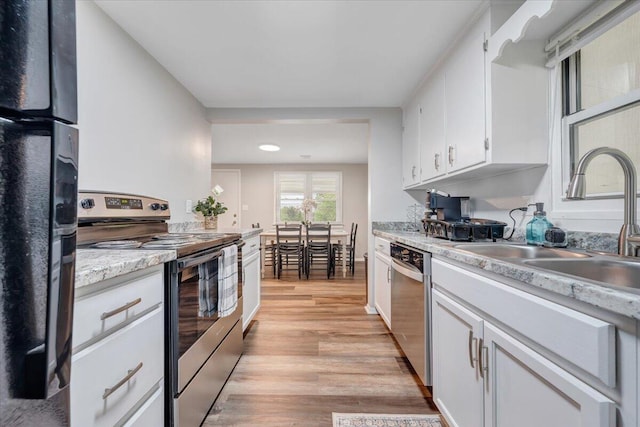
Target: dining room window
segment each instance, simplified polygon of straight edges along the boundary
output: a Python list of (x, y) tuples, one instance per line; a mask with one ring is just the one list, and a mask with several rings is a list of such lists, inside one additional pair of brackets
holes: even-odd
[(301, 221), (342, 223), (342, 172), (290, 172), (274, 172), (275, 192), (275, 214), (277, 223), (292, 222), (303, 222)]
[[(635, 11), (615, 25), (611, 25), (563, 61), (562, 67), (563, 83), (563, 144), (566, 155), (565, 162), (567, 172), (564, 176), (564, 189), (581, 156), (591, 149), (606, 146), (620, 149), (630, 157), (636, 165), (640, 165), (640, 52), (640, 11)], [(621, 197), (624, 181), (622, 172), (614, 159), (607, 156), (598, 156), (591, 164), (587, 181), (587, 198)]]

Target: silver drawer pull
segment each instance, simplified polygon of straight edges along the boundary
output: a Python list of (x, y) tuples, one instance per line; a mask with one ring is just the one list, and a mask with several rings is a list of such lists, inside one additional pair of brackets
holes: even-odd
[(111, 311), (106, 312), (102, 313), (101, 318), (99, 319), (104, 320), (117, 314), (127, 310), (138, 304), (142, 302), (142, 298), (138, 298), (128, 303), (127, 303), (122, 306)]
[(143, 366), (143, 362), (141, 362), (133, 369), (128, 371), (127, 375), (115, 385), (109, 388), (105, 388), (104, 394), (103, 394), (102, 398), (105, 399), (130, 380)]

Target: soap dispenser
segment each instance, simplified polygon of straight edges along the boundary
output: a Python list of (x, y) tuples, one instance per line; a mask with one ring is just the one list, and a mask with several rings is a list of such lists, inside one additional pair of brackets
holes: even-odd
[(527, 244), (541, 246), (545, 243), (545, 232), (554, 225), (547, 220), (545, 211), (544, 210), (544, 203), (539, 202), (535, 203), (536, 209), (533, 218), (526, 226), (526, 238)]

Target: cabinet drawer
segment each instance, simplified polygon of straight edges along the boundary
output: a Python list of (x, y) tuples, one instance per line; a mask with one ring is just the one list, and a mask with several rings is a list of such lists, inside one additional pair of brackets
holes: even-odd
[(161, 384), (160, 386), (143, 404), (123, 425), (123, 427), (139, 427), (164, 426), (164, 417), (163, 388)]
[(390, 256), (390, 241), (380, 237), (375, 237), (375, 250), (383, 253)]
[(160, 307), (114, 333), (74, 355), (72, 360), (71, 395), (71, 425), (75, 427), (88, 426), (113, 426), (148, 392), (162, 379), (164, 363), (164, 320), (163, 311)]
[(435, 287), (446, 290), (450, 294), (478, 308), (502, 324), (601, 380), (607, 386), (614, 387), (616, 382), (616, 373), (615, 326), (595, 318), (482, 276), (438, 260), (432, 260), (432, 280)]
[(141, 314), (158, 306), (163, 300), (164, 283), (162, 271), (158, 269), (154, 273), (128, 280), (116, 282), (111, 286), (107, 284), (94, 292), (76, 296), (74, 308), (73, 341), (74, 351), (78, 351), (88, 341), (97, 339), (117, 329), (130, 322)]
[(245, 245), (242, 249), (243, 253), (243, 256), (249, 255), (254, 252), (258, 251), (260, 248), (260, 236), (255, 236), (244, 240), (245, 241)]

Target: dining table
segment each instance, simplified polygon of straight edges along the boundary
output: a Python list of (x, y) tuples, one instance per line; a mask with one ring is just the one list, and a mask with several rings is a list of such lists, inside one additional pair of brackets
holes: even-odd
[[(330, 243), (339, 245), (342, 253), (342, 266), (343, 278), (346, 277), (347, 270), (346, 261), (347, 256), (346, 251), (347, 239), (350, 233), (342, 228), (331, 228)], [(265, 268), (265, 262), (264, 251), (267, 241), (276, 241), (276, 229), (260, 232), (260, 242), (261, 252), (263, 255), (261, 258), (261, 272), (262, 278), (264, 278)], [(302, 236), (302, 241), (306, 246), (306, 235), (303, 231)]]

